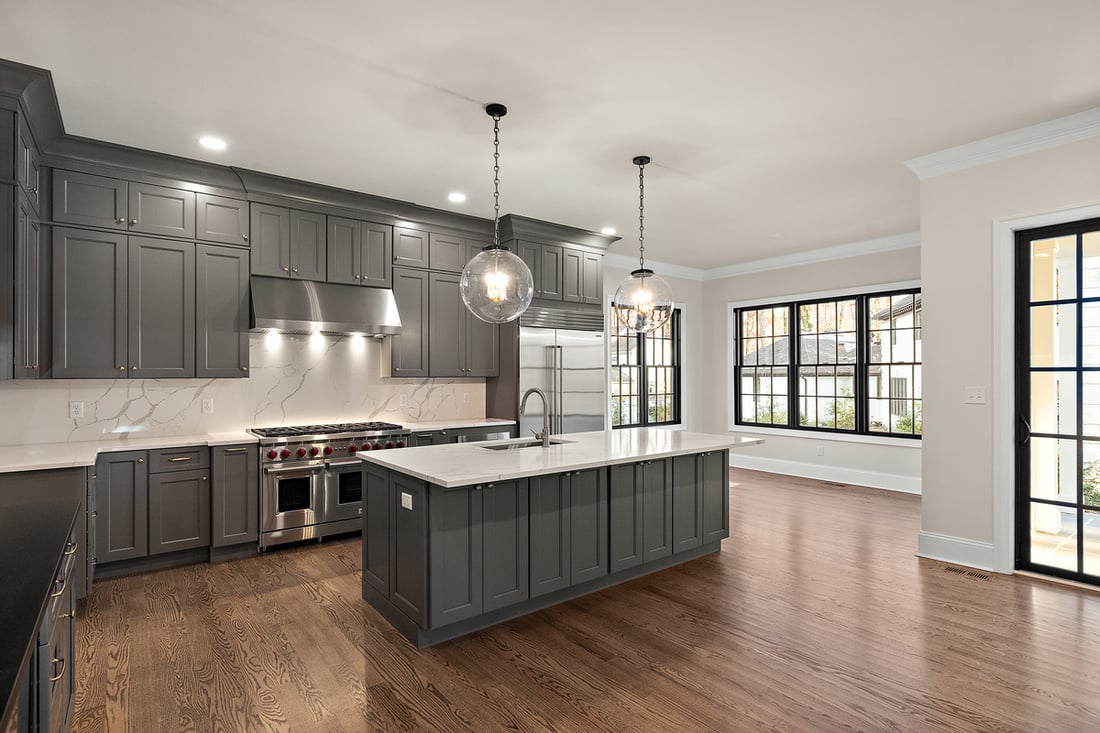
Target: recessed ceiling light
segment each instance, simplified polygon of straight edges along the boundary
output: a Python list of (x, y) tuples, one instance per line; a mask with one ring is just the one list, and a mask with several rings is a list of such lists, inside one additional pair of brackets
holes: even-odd
[(448, 200), (453, 203), (463, 203), (467, 200), (467, 196), (463, 193), (459, 192), (453, 192), (448, 195)]
[(601, 233), (605, 235), (615, 235), (617, 230), (613, 227), (609, 227), (605, 227), (601, 229)]
[(226, 149), (227, 145), (226, 140), (212, 136), (202, 136), (199, 140), (200, 144), (204, 147), (211, 150), (221, 151)]

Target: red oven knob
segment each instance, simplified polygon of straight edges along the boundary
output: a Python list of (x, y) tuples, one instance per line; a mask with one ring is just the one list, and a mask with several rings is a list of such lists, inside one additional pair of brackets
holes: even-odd
[(297, 456), (300, 458), (304, 457), (306, 455), (306, 451), (305, 448), (298, 448), (296, 452)]
[(285, 448), (281, 450), (280, 457), (284, 459), (288, 459), (291, 454), (289, 450)]
[(372, 445), (368, 442), (361, 447), (361, 451), (366, 452), (370, 451), (372, 449)]
[(399, 440), (395, 443), (397, 448), (401, 448), (405, 447), (406, 444), (404, 440)]
[(323, 451), (326, 456), (332, 454), (334, 449), (330, 446), (326, 446)]
[(381, 450), (384, 446), (380, 441), (379, 442), (375, 442), (373, 445), (373, 449), (377, 450)]
[(274, 450), (270, 450), (267, 454), (267, 458), (270, 460), (274, 460), (279, 456), (278, 452)]
[(318, 447), (314, 446), (309, 449), (309, 453), (311, 457), (315, 457), (319, 455), (320, 454), (320, 450)]
[[(353, 444), (349, 445), (348, 450), (349, 454), (353, 454), (357, 452), (358, 451), (358, 447), (356, 444)], [(370, 446), (365, 446), (364, 449), (365, 449)]]
[(395, 447), (395, 445), (394, 441), (389, 441), (385, 444), (387, 449), (391, 449)]

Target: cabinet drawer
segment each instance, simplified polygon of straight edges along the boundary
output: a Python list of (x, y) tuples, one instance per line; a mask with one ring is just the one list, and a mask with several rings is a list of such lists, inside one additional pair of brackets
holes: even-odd
[(153, 473), (204, 468), (209, 468), (209, 449), (205, 446), (194, 446), (190, 447), (154, 450), (149, 450), (149, 472)]

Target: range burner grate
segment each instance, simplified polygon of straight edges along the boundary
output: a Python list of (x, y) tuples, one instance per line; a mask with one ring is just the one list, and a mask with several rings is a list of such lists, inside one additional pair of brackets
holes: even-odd
[(389, 431), (402, 430), (401, 425), (386, 422), (373, 421), (369, 422), (361, 422), (296, 426), (284, 426), (260, 428), (254, 428), (252, 432), (262, 437), (287, 437), (362, 432)]

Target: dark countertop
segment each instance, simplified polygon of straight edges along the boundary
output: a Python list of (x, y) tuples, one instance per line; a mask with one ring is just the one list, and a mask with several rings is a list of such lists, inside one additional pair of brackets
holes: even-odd
[(81, 468), (6, 474), (0, 475), (0, 580), (4, 584), (0, 596), (0, 700), (4, 701), (0, 722), (0, 728), (4, 727), (16, 704), (21, 675), (37, 641), (36, 630), (42, 618), (56, 573), (84, 496), (86, 471)]

